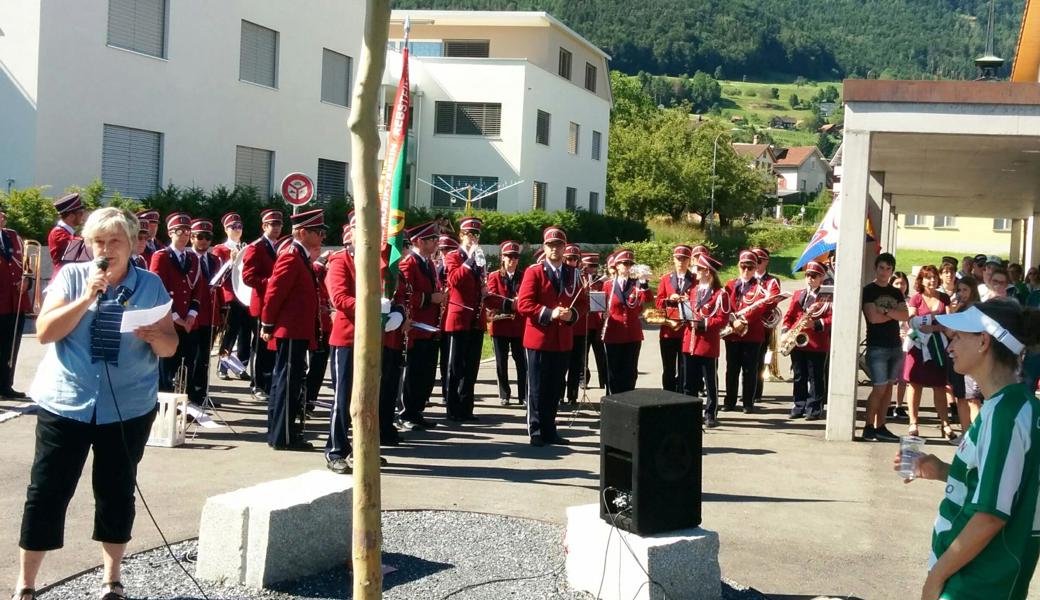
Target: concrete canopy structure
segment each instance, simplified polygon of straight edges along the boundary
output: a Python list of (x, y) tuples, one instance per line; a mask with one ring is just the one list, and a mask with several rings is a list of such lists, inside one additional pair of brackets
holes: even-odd
[(936, 214), (1013, 219), (1010, 258), (1030, 264), (1040, 263), (1040, 247), (1035, 226), (1040, 218), (1040, 87), (1035, 78), (1030, 83), (941, 81), (883, 81), (851, 80), (844, 82), (845, 128), (833, 339), (849, 341), (833, 344), (830, 355), (830, 377), (827, 439), (852, 441), (855, 429), (858, 342), (865, 332), (860, 303), (860, 289), (873, 278), (873, 252), (863, 241), (868, 215), (877, 233), (882, 251), (894, 251), (897, 213)]

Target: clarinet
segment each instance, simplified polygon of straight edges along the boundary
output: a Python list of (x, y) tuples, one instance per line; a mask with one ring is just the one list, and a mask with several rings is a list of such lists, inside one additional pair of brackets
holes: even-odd
[(402, 323), (403, 331), (403, 339), (402, 366), (407, 367), (408, 361), (409, 333), (409, 327), (404, 326), (408, 323), (410, 316), (410, 306), (413, 292), (413, 288), (408, 279), (399, 275), (399, 279), (404, 283), (404, 322)]

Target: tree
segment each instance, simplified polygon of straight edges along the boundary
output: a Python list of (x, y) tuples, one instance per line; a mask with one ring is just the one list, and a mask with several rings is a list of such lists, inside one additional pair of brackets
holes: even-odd
[(792, 92), (788, 99), (789, 106), (793, 109), (797, 109), (800, 103), (797, 95)]
[(717, 65), (715, 69), (713, 75), (716, 80), (722, 80), (723, 78), (723, 69), (721, 65)]
[(824, 157), (831, 157), (835, 148), (835, 142), (830, 136), (823, 132), (820, 132), (817, 137), (816, 145)]
[(721, 86), (715, 79), (703, 72), (697, 71), (691, 79), (687, 80), (687, 84), (686, 89), (688, 93), (687, 99), (689, 100), (694, 110), (698, 112), (704, 112), (717, 103), (721, 97)]
[[(647, 118), (650, 113), (656, 110), (654, 102), (642, 84), (643, 80), (642, 75), (637, 79), (626, 76), (616, 70), (610, 72), (611, 84), (611, 90), (614, 102), (610, 117), (612, 130), (615, 124), (621, 124), (633, 121), (641, 121)], [(645, 81), (649, 82), (649, 76)]]

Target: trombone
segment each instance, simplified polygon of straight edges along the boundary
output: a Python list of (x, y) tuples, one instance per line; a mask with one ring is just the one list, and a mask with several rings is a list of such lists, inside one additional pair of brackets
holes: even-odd
[(41, 304), (41, 279), (42, 273), (40, 266), (42, 248), (40, 243), (35, 240), (27, 239), (22, 242), (22, 250), (21, 275), (17, 291), (18, 297), (15, 314), (15, 325), (10, 346), (10, 351), (8, 363), (8, 368), (13, 368), (15, 360), (15, 351), (24, 321), (21, 316), (24, 293), (22, 289), (25, 285), (27, 279), (33, 279), (34, 293), (31, 312), (26, 313), (25, 318), (34, 318), (39, 315)]

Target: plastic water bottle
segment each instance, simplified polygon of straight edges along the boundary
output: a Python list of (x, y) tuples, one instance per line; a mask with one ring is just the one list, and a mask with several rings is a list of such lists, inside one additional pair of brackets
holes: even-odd
[(915, 479), (915, 474), (917, 461), (924, 453), (925, 440), (921, 437), (908, 435), (900, 437), (900, 463), (899, 474), (904, 479)]

